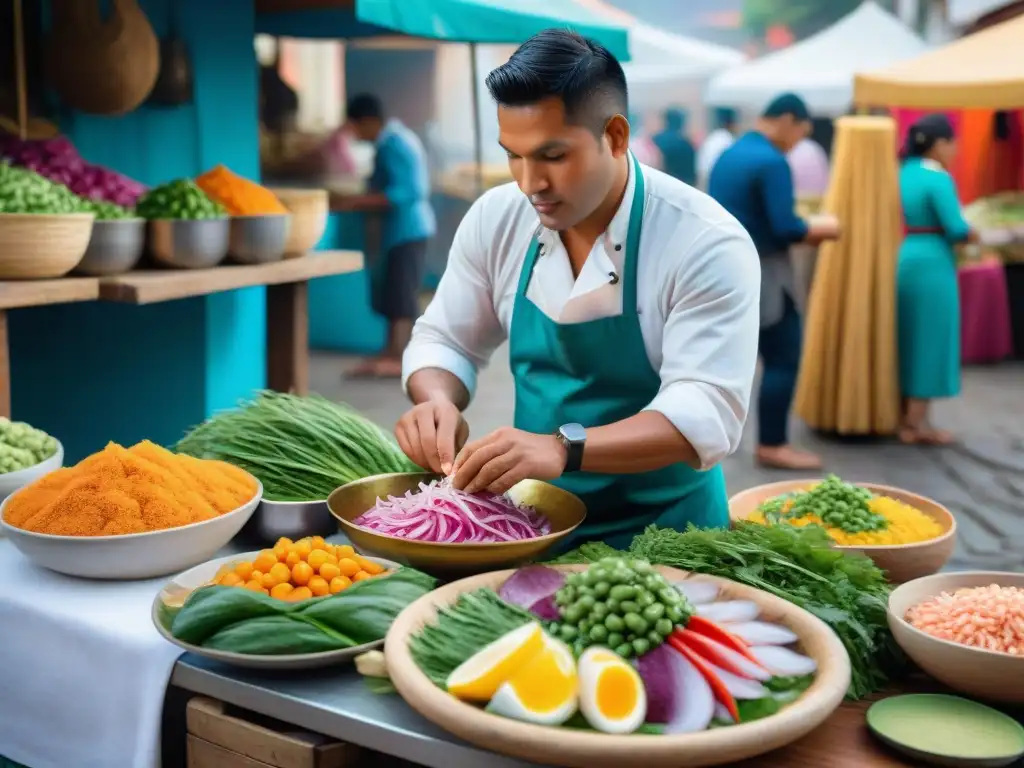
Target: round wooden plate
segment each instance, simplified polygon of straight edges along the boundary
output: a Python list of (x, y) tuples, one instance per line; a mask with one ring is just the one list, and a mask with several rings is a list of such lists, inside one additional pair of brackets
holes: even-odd
[[(385, 655), (390, 678), (406, 702), (430, 721), (473, 744), (514, 757), (540, 763), (578, 768), (620, 768), (624, 765), (642, 765), (646, 768), (670, 768), (721, 765), (756, 756), (786, 745), (802, 737), (826, 720), (841, 703), (849, 686), (851, 672), (848, 656), (841, 642), (823, 622), (801, 608), (773, 595), (727, 580), (661, 567), (657, 570), (672, 582), (688, 578), (712, 581), (720, 586), (720, 599), (748, 599), (760, 605), (763, 619), (787, 626), (801, 638), (801, 651), (816, 660), (819, 669), (813, 685), (796, 701), (771, 717), (749, 723), (683, 735), (613, 735), (534, 725), (493, 715), (456, 699), (433, 684), (419, 669), (408, 651), (408, 638), (436, 617), (437, 607), (451, 605), (460, 594), (486, 588), (497, 590), (515, 571), (509, 570), (480, 575), (445, 585), (408, 606), (396, 619), (385, 640)], [(582, 570), (585, 566), (559, 566), (559, 570)]]

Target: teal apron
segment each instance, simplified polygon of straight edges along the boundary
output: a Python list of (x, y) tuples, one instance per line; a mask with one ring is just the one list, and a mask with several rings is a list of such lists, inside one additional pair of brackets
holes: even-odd
[[(652, 368), (643, 340), (637, 305), (637, 273), (645, 194), (644, 178), (639, 163), (632, 157), (635, 190), (631, 207), (622, 282), (623, 314), (575, 324), (559, 324), (549, 318), (525, 296), (541, 248), (536, 236), (528, 250), (517, 288), (510, 331), (510, 363), (515, 383), (515, 428), (539, 434), (553, 434), (564, 424), (579, 423), (588, 428), (607, 425), (638, 414), (653, 400), (662, 385), (659, 373)], [(700, 527), (725, 527), (728, 523), (728, 506), (722, 469), (697, 471), (684, 464), (676, 464), (649, 473), (613, 475), (584, 472), (567, 473), (554, 483), (582, 498), (588, 509), (587, 520), (560, 549), (566, 550), (586, 541), (602, 540), (616, 548), (626, 549), (635, 535), (651, 524), (683, 531), (690, 522)]]

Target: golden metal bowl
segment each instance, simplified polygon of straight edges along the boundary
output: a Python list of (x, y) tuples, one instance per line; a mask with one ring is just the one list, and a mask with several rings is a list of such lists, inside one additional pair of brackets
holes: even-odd
[(574, 531), (583, 521), (586, 515), (585, 505), (578, 497), (549, 483), (535, 480), (523, 480), (510, 490), (509, 495), (517, 504), (530, 506), (548, 518), (552, 527), (552, 533), (532, 539), (510, 542), (452, 544), (415, 541), (385, 535), (353, 525), (352, 521), (374, 506), (378, 498), (403, 495), (408, 491), (416, 491), (420, 484), (439, 479), (439, 475), (428, 473), (394, 473), (368, 477), (337, 488), (327, 499), (328, 509), (338, 520), (344, 533), (359, 550), (433, 573), (469, 575), (506, 568), (535, 559)]

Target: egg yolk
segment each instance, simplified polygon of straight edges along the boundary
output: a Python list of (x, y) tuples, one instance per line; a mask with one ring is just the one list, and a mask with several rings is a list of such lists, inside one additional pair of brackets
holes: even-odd
[(509, 682), (516, 695), (525, 708), (533, 712), (542, 713), (550, 712), (560, 707), (573, 697), (575, 693), (576, 683), (574, 678), (565, 674), (553, 652), (547, 651), (541, 653), (536, 657)]
[(608, 667), (601, 671), (595, 690), (595, 700), (599, 712), (610, 719), (615, 720), (620, 720), (624, 719), (633, 713), (638, 703), (638, 697), (635, 677), (627, 670), (618, 664)]

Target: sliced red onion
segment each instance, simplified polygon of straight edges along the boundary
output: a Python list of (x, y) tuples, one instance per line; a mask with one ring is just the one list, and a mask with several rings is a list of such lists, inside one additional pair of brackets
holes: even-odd
[(390, 496), (385, 499), (378, 498), (374, 507), (353, 521), (356, 525), (387, 535), (413, 540), (443, 543), (483, 543), (515, 541), (539, 537), (551, 532), (550, 521), (531, 507), (518, 506), (506, 495), (484, 494), (469, 494), (452, 488), (448, 479), (421, 485), (418, 493), (409, 491), (402, 497)]

